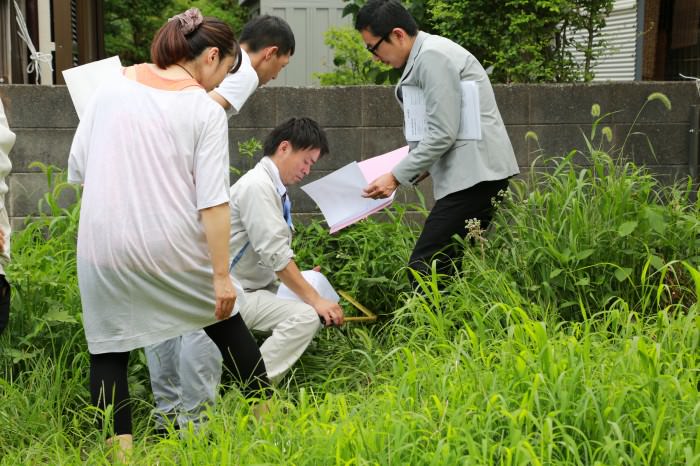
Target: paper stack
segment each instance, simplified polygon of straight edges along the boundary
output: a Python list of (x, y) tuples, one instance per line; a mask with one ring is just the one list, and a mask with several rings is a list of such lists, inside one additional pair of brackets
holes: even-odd
[(89, 63), (69, 69), (63, 71), (63, 76), (73, 102), (78, 118), (81, 119), (83, 114), (96, 90), (106, 81), (118, 75), (121, 70), (121, 63), (118, 56), (114, 56), (109, 58)]
[(301, 188), (317, 203), (330, 228), (330, 232), (334, 233), (388, 206), (393, 202), (394, 194), (385, 199), (372, 199), (362, 197), (362, 191), (371, 182), (380, 176), (389, 172), (408, 154), (408, 145), (393, 151), (359, 162), (353, 162)]

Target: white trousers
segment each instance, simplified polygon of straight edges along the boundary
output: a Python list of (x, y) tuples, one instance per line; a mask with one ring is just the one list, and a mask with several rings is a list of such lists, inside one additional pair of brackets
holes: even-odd
[[(222, 357), (217, 347), (202, 329), (145, 348), (155, 404), (156, 423), (161, 427), (176, 421), (182, 428), (189, 422), (198, 422), (208, 405), (213, 405), (216, 398), (216, 389), (220, 381), (222, 370)], [(312, 306), (299, 301), (277, 298), (275, 294), (265, 289), (246, 293), (246, 301), (240, 310), (241, 316), (249, 329), (271, 333), (260, 348), (268, 377), (274, 384), (282, 379), (292, 366), (301, 356), (321, 326), (320, 318)]]

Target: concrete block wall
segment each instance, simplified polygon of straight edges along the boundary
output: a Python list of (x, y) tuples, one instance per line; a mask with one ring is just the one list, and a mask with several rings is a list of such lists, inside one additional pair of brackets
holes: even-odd
[[(589, 134), (592, 122), (591, 105), (600, 104), (602, 113), (615, 112), (605, 120), (615, 136), (607, 147), (619, 148), (628, 136), (625, 154), (636, 162), (646, 165), (667, 183), (689, 174), (690, 107), (700, 104), (700, 95), (694, 84), (685, 82), (637, 82), (627, 83), (544, 85), (495, 85), (494, 90), (523, 174), (541, 164), (540, 155), (563, 155), (574, 149), (585, 150), (584, 134)], [(401, 111), (393, 96), (393, 88), (380, 86), (361, 87), (297, 88), (274, 87), (260, 89), (248, 102), (241, 113), (229, 120), (231, 164), (244, 172), (260, 158), (250, 160), (239, 156), (237, 143), (254, 137), (262, 141), (269, 130), (291, 116), (308, 116), (317, 120), (327, 131), (332, 153), (320, 160), (304, 183), (316, 179), (354, 160), (362, 160), (404, 145)], [(36, 160), (65, 169), (72, 137), (78, 121), (65, 86), (0, 86), (0, 93), (11, 128), (17, 135), (17, 141), (11, 155), (13, 170), (9, 180), (8, 212), (17, 227), (25, 216), (37, 213), (37, 203), (46, 190), (46, 177), (29, 165)], [(302, 220), (318, 215), (317, 207), (297, 186), (291, 192), (297, 219)], [(659, 101), (652, 101), (637, 119), (637, 113), (652, 92), (661, 92), (670, 99), (673, 108), (668, 112)], [(433, 203), (429, 178), (420, 186), (429, 205)], [(400, 200), (416, 201), (414, 190), (401, 188), (399, 195)], [(538, 142), (524, 137), (530, 130), (538, 134)], [(586, 158), (578, 155), (579, 162), (586, 164)], [(636, 117), (634, 131), (627, 136)]]

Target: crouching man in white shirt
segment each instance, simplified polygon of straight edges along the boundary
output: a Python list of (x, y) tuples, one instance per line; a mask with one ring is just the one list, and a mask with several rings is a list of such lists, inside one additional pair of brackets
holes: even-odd
[[(314, 120), (307, 118), (291, 118), (274, 129), (264, 141), (264, 157), (255, 167), (240, 178), (230, 189), (232, 274), (242, 285), (245, 291), (246, 302), (241, 309), (241, 315), (250, 329), (273, 333), (260, 347), (268, 376), (274, 382), (279, 381), (304, 352), (321, 325), (341, 325), (344, 321), (343, 312), (337, 302), (325, 298), (305, 279), (294, 260), (294, 253), (291, 247), (293, 228), (291, 217), (291, 204), (287, 191), (288, 186), (296, 184), (306, 177), (318, 159), (328, 153), (328, 143), (324, 132)], [(301, 300), (282, 299), (276, 296), (280, 281)]]
[[(295, 262), (291, 245), (293, 230), (291, 218), (291, 202), (287, 194), (287, 187), (296, 184), (309, 174), (312, 166), (329, 151), (325, 132), (314, 120), (307, 118), (293, 118), (276, 127), (265, 139), (263, 158), (255, 167), (240, 178), (230, 189), (231, 229), (230, 247), (231, 271), (235, 282), (240, 283), (246, 292), (238, 298), (243, 301), (239, 312), (249, 329), (271, 333), (260, 348), (268, 376), (273, 383), (279, 382), (301, 356), (321, 326), (343, 325), (345, 315), (336, 301), (323, 296), (305, 279)], [(195, 332), (145, 348), (155, 402), (157, 428), (164, 429), (167, 423), (183, 425), (189, 422), (198, 423), (209, 404), (213, 404), (222, 372), (220, 353), (204, 332)], [(278, 298), (276, 292), (281, 283), (300, 299)]]

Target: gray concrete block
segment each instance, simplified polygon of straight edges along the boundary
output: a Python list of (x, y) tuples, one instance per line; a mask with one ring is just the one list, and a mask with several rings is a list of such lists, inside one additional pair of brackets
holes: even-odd
[(74, 134), (74, 129), (61, 129), (23, 128), (14, 130), (17, 137), (15, 144), (10, 154), (13, 165), (13, 173), (25, 172), (30, 171), (29, 165), (36, 161), (56, 166), (63, 169), (67, 168), (70, 148)]
[(511, 189), (519, 189), (516, 187), (512, 187), (521, 183), (525, 184), (529, 183), (531, 176), (531, 169), (528, 165), (528, 167), (520, 167), (520, 173), (514, 177), (510, 179), (510, 185)]
[(624, 149), (624, 154), (632, 158), (637, 164), (660, 165), (679, 165), (688, 163), (688, 126), (682, 122), (678, 124), (639, 124), (630, 130), (629, 126), (616, 124), (615, 131), (620, 147), (629, 133)]
[(277, 89), (278, 97), (276, 100), (277, 106), (276, 125), (281, 123), (292, 117), (309, 117), (317, 121), (321, 113), (320, 109), (323, 104), (321, 101), (313, 96), (313, 92), (306, 88), (288, 87)]
[[(613, 144), (601, 146), (613, 154), (621, 146), (630, 124), (650, 93), (661, 92), (670, 98), (674, 108), (667, 112), (659, 102), (651, 102), (640, 117), (635, 131), (645, 133), (631, 135), (627, 147), (635, 161), (661, 170), (662, 179), (669, 181), (687, 172), (687, 157), (689, 105), (700, 104), (700, 98), (693, 83), (677, 82), (645, 82), (560, 85), (495, 85), (494, 90), (523, 174), (520, 179), (529, 174), (529, 165), (542, 151), (549, 156), (561, 156), (573, 149), (581, 150), (574, 160), (578, 163), (587, 164), (585, 139), (591, 128), (590, 106), (599, 102), (603, 112), (621, 110), (606, 121), (614, 130)], [(237, 143), (255, 137), (262, 141), (275, 125), (291, 116), (309, 116), (319, 121), (328, 131), (332, 154), (318, 163), (312, 172), (314, 176), (338, 168), (351, 160), (366, 159), (406, 145), (402, 129), (402, 112), (394, 97), (392, 85), (345, 88), (261, 88), (253, 95), (240, 114), (230, 120), (230, 161), (243, 172), (253, 167), (262, 154), (251, 160), (239, 158)], [(7, 208), (16, 224), (28, 213), (36, 211), (36, 202), (45, 193), (46, 185), (38, 186), (44, 175), (31, 172), (28, 165), (36, 160), (60, 167), (66, 167), (69, 149), (77, 121), (66, 86), (0, 85), (0, 94), (11, 126), (19, 138), (11, 155), (14, 165)], [(538, 132), (540, 144), (525, 141), (524, 136), (529, 129)], [(317, 209), (301, 192), (300, 208)], [(411, 201), (411, 193), (399, 192), (400, 199)], [(651, 154), (646, 138), (651, 139), (656, 157)], [(548, 169), (540, 163), (534, 171)], [(429, 193), (430, 189), (425, 183), (420, 187)]]
[(330, 153), (318, 161), (314, 166), (314, 170), (334, 170), (344, 166), (353, 161), (360, 161), (362, 158), (362, 130), (355, 128), (346, 129), (342, 128), (327, 128), (326, 131), (330, 149)]
[(525, 136), (529, 130), (528, 126), (522, 125), (516, 125), (506, 127), (516, 158), (517, 162), (520, 167), (524, 167), (529, 165), (530, 142), (526, 140)]
[(77, 128), (78, 120), (66, 86), (9, 85), (0, 85), (0, 97), (3, 102), (9, 125), (12, 129), (27, 128)]
[(613, 123), (632, 123), (650, 95), (655, 92), (661, 92), (669, 98), (672, 108), (668, 111), (661, 102), (657, 100), (648, 103), (637, 119), (637, 123), (676, 123), (689, 121), (689, 106), (700, 104), (700, 98), (696, 86), (689, 82), (636, 82), (632, 83), (608, 83), (611, 93), (610, 107), (604, 111), (617, 111), (612, 117)]
[(521, 84), (511, 84), (509, 85), (493, 85), (493, 88), (499, 110), (506, 125), (521, 125), (529, 123), (530, 111), (529, 92), (530, 86)]
[(362, 131), (362, 160), (380, 155), (406, 145), (407, 144), (401, 127), (395, 127), (393, 128), (367, 128)]
[(583, 125), (571, 124), (560, 124), (558, 125), (542, 125), (529, 127), (529, 130), (533, 131), (537, 134), (539, 143), (530, 141), (530, 151), (528, 157), (528, 165), (543, 165), (547, 159), (554, 157), (561, 157), (567, 155), (571, 150), (576, 150), (577, 154), (574, 157), (574, 161), (579, 164), (588, 165), (586, 155), (588, 152), (583, 134), (590, 134), (590, 128)]
[(426, 214), (423, 212), (407, 211), (404, 215), (402, 219), (402, 223), (408, 227), (422, 229), (425, 223), (426, 218)]
[(547, 175), (553, 172), (554, 167), (551, 163), (547, 165), (533, 165), (526, 169), (522, 169), (520, 174), (515, 177), (511, 180), (511, 189), (525, 189), (526, 191), (530, 191), (532, 187), (539, 185), (541, 183), (546, 182), (546, 178), (542, 175)]
[(342, 87), (324, 87), (316, 89), (309, 93), (311, 99), (318, 100), (319, 104), (317, 108), (319, 125), (327, 129), (334, 127), (357, 127), (362, 125), (362, 104), (363, 88), (360, 86), (346, 86)]
[[(394, 202), (402, 204), (411, 204), (420, 205), (424, 202), (424, 207), (429, 210), (434, 206), (435, 202), (433, 194), (433, 187), (432, 178), (428, 177), (416, 186), (400, 186), (396, 193), (395, 201)], [(420, 200), (422, 196), (423, 201)]]
[(667, 186), (676, 183), (685, 183), (689, 175), (688, 166), (686, 165), (665, 165), (661, 166), (657, 165), (649, 165), (644, 167), (658, 180), (661, 185)]
[[(59, 212), (53, 212), (45, 198), (48, 191), (48, 182), (45, 174), (41, 173), (18, 173), (9, 175), (8, 208), (8, 214), (13, 217), (22, 217), (32, 215), (36, 215), (41, 212), (48, 214), (55, 214)], [(54, 190), (48, 197), (57, 197), (57, 208), (59, 209), (67, 207), (75, 202), (76, 197), (73, 185), (63, 185), (63, 189)]]
[(611, 87), (604, 84), (542, 84), (530, 89), (530, 124), (534, 125), (543, 124), (570, 124), (574, 123), (587, 124), (594, 122), (590, 112), (594, 103), (602, 106), (611, 101)]
[(232, 116), (229, 120), (229, 126), (232, 128), (238, 128), (275, 127), (278, 121), (277, 116), (277, 100), (280, 93), (279, 88), (267, 87), (261, 87), (247, 100), (239, 114)]
[(293, 221), (295, 225), (307, 225), (314, 221), (323, 222), (324, 227), (328, 228), (325, 223), (323, 217), (320, 213), (295, 213), (293, 217)]
[(254, 167), (255, 165), (262, 157), (263, 150), (258, 151), (253, 158), (241, 154), (239, 150), (239, 143), (245, 143), (252, 139), (256, 139), (263, 145), (264, 139), (272, 128), (256, 128), (240, 129), (236, 128), (229, 131), (229, 152), (230, 164), (242, 172), (241, 174)]
[(403, 123), (403, 113), (399, 104), (394, 95), (394, 86), (362, 86), (362, 104), (361, 108), (362, 116), (362, 125), (368, 127), (382, 127), (393, 126), (402, 127)]
[(20, 230), (24, 229), (27, 223), (30, 219), (30, 217), (10, 217), (10, 222), (11, 230), (14, 232), (20, 231)]

